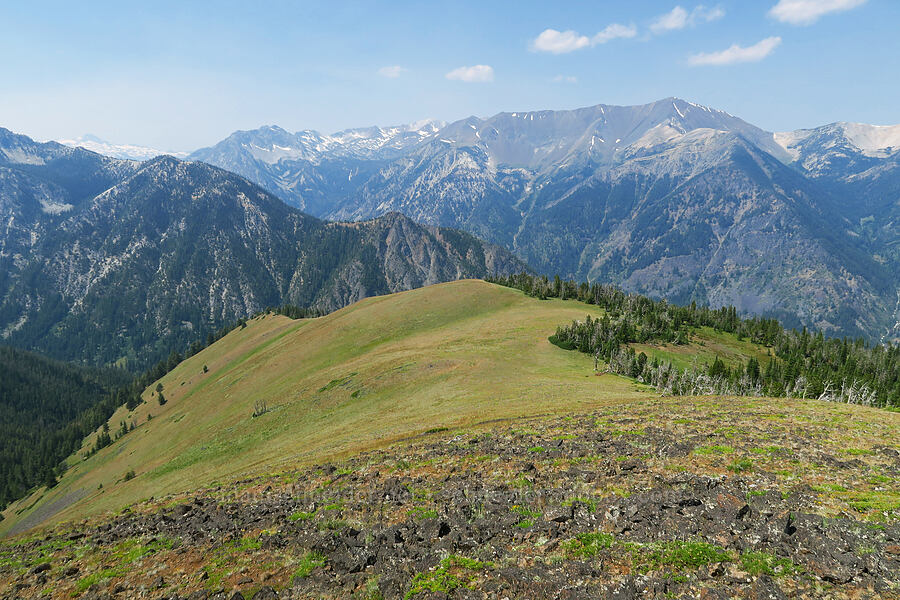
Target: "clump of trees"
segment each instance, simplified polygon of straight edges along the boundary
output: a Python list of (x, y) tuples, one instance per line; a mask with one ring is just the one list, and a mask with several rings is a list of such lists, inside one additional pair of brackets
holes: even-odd
[[(786, 329), (775, 319), (757, 317), (741, 318), (734, 307), (715, 309), (696, 305), (680, 306), (634, 294), (627, 294), (615, 286), (572, 282), (522, 274), (490, 279), (495, 283), (519, 289), (534, 297), (572, 299), (599, 306), (606, 311), (603, 316), (560, 326), (550, 340), (561, 347), (588, 353), (605, 362), (609, 371), (631, 377), (654, 387), (662, 393), (678, 395), (717, 394), (808, 398), (884, 407), (900, 407), (900, 346), (891, 344), (871, 344), (863, 339), (833, 338), (805, 329)], [(748, 357), (744, 363), (728, 365), (718, 357), (709, 365), (695, 364), (686, 369), (678, 369), (668, 362), (636, 353), (630, 343), (689, 343), (691, 331), (702, 327), (733, 334), (768, 349), (762, 358)]]
[(282, 315), (292, 319), (313, 318), (324, 316), (327, 312), (318, 308), (310, 307), (305, 308), (287, 304), (276, 308), (267, 309), (265, 313), (272, 313)]

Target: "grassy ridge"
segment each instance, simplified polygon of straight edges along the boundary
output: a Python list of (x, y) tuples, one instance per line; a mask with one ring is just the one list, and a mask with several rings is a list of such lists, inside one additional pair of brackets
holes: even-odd
[[(160, 407), (152, 385), (144, 394), (146, 402), (130, 414), (121, 409), (109, 422), (114, 431), (122, 420), (134, 421), (138, 428), (85, 462), (73, 456), (71, 470), (48, 495), (42, 491), (10, 507), (1, 526), (6, 531), (46, 504), (83, 494), (82, 498), (54, 514), (53, 520), (116, 509), (141, 499), (187, 489), (251, 473), (268, 472), (364, 449), (436, 427), (467, 425), (481, 421), (594, 407), (601, 404), (646, 398), (648, 394), (631, 381), (615, 376), (593, 377), (590, 357), (557, 349), (546, 340), (557, 325), (599, 310), (579, 303), (535, 300), (516, 291), (479, 281), (464, 281), (369, 299), (322, 318), (294, 321), (274, 314), (256, 319), (184, 362), (160, 380), (167, 403)], [(266, 399), (269, 411), (259, 417), (251, 417), (258, 399)], [(123, 481), (129, 470), (135, 470), (136, 478)]]
[[(85, 461), (80, 455), (70, 458), (71, 469), (51, 493), (40, 491), (8, 508), (0, 533), (16, 532), (38, 524), (119, 509), (133, 502), (247, 476), (271, 473), (370, 449), (435, 428), (469, 426), (486, 421), (542, 414), (591, 410), (599, 406), (623, 406), (657, 397), (647, 388), (615, 375), (594, 376), (591, 356), (560, 350), (546, 339), (559, 324), (602, 314), (602, 309), (575, 301), (539, 300), (512, 289), (480, 281), (460, 281), (366, 300), (321, 318), (297, 320), (270, 314), (253, 320), (182, 363), (160, 380), (167, 403), (160, 407), (153, 383), (144, 393), (145, 402), (131, 413), (121, 409), (109, 421), (114, 432), (122, 421), (136, 423), (137, 429)], [(762, 360), (766, 350), (729, 334), (700, 330), (689, 345), (645, 345), (638, 349), (673, 362), (711, 362), (715, 356), (738, 363), (753, 354)], [(253, 418), (261, 400), (265, 400), (265, 413)], [(84, 448), (92, 446), (94, 436), (87, 437)], [(136, 477), (125, 480), (132, 469)]]

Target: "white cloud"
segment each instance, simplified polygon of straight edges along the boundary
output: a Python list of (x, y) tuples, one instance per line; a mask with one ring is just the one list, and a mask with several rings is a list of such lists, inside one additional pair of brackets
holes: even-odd
[(378, 74), (384, 77), (389, 78), (398, 78), (405, 72), (409, 70), (407, 68), (397, 65), (383, 67), (378, 70)]
[(810, 25), (826, 14), (848, 10), (864, 4), (867, 0), (779, 0), (777, 4), (769, 11), (769, 15), (779, 21), (796, 25)]
[(577, 77), (569, 75), (557, 75), (551, 79), (556, 83), (562, 83), (573, 84), (577, 83)]
[(725, 11), (719, 6), (708, 8), (703, 5), (697, 5), (690, 13), (680, 5), (676, 5), (671, 11), (659, 16), (651, 23), (650, 28), (651, 32), (655, 34), (659, 34), (670, 31), (683, 29), (688, 26), (694, 26), (702, 23), (714, 21), (721, 18), (725, 15)]
[(637, 34), (637, 28), (633, 25), (611, 24), (591, 38), (591, 45), (602, 44), (617, 38), (634, 38)]
[(726, 15), (724, 9), (719, 5), (709, 8), (699, 4), (692, 12), (690, 18), (691, 24), (695, 24), (705, 22), (711, 22), (722, 18)]
[(637, 28), (633, 25), (611, 24), (590, 38), (573, 30), (560, 31), (550, 28), (546, 29), (533, 40), (531, 47), (533, 51), (548, 52), (555, 54), (563, 54), (591, 46), (602, 44), (617, 38), (631, 38), (637, 34)]
[(455, 69), (447, 73), (445, 77), (450, 80), (456, 80), (466, 82), (492, 82), (494, 79), (494, 71), (492, 67), (488, 65), (475, 65), (473, 66), (463, 66)]
[(548, 52), (556, 54), (568, 53), (589, 46), (590, 42), (589, 38), (572, 30), (562, 31), (547, 28), (532, 42), (532, 49), (536, 51)]
[(691, 66), (712, 65), (724, 65), (747, 62), (757, 62), (770, 55), (782, 41), (780, 37), (768, 37), (751, 46), (743, 47), (735, 44), (724, 50), (717, 52), (696, 54), (689, 57), (688, 61)]
[(650, 28), (653, 33), (661, 33), (667, 31), (682, 29), (687, 25), (688, 18), (688, 14), (686, 10), (680, 6), (675, 6), (670, 12), (660, 16), (651, 23)]

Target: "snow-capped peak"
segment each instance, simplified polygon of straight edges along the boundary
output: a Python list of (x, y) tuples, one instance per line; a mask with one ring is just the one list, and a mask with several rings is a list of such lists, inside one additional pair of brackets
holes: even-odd
[(842, 128), (848, 140), (865, 153), (871, 153), (881, 155), (895, 151), (900, 150), (900, 125), (884, 126), (843, 122), (837, 124)]
[(805, 148), (817, 147), (819, 151), (826, 151), (846, 143), (857, 149), (861, 154), (871, 157), (884, 157), (900, 151), (900, 125), (884, 125), (884, 126), (845, 122), (836, 122), (822, 127), (775, 133), (774, 140), (788, 151), (796, 161)]
[[(314, 130), (303, 130), (291, 133), (277, 126), (263, 126), (256, 130), (235, 132), (228, 140), (252, 155), (254, 159), (270, 164), (276, 164), (283, 160), (305, 160), (316, 164), (327, 158), (386, 158), (415, 145), (444, 127), (445, 123), (431, 118), (407, 124), (385, 127), (377, 126), (349, 129), (326, 135)], [(211, 154), (217, 152), (217, 147), (199, 150), (192, 155), (198, 160), (210, 160)]]
[(117, 158), (144, 161), (160, 155), (170, 155), (180, 158), (187, 158), (188, 152), (169, 152), (143, 146), (127, 144), (115, 144), (104, 140), (92, 134), (86, 134), (74, 139), (60, 139), (55, 141), (68, 147), (79, 147), (107, 156)]

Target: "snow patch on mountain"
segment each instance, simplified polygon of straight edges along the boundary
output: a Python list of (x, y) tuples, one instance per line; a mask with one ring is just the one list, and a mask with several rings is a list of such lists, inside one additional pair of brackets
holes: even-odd
[(813, 130), (796, 130), (798, 131), (777, 132), (772, 135), (775, 143), (782, 147), (791, 157), (791, 161), (795, 161), (799, 159), (801, 154), (799, 144), (810, 136)]
[(892, 125), (884, 126), (844, 122), (838, 122), (816, 128), (774, 133), (774, 140), (790, 154), (793, 160), (797, 160), (804, 154), (814, 149), (818, 152), (832, 151), (847, 143), (866, 157), (884, 158), (900, 150), (900, 125)]
[(630, 146), (633, 148), (651, 148), (678, 138), (682, 137), (684, 133), (683, 129), (674, 127), (672, 123), (662, 123), (650, 129), (641, 137)]
[(848, 139), (865, 153), (872, 153), (872, 155), (884, 156), (900, 149), (900, 125), (882, 126), (853, 123), (841, 123)]
[(442, 121), (427, 119), (408, 124), (386, 127), (372, 127), (349, 129), (326, 135), (314, 130), (304, 130), (292, 133), (276, 126), (265, 126), (256, 130), (236, 132), (217, 146), (196, 151), (191, 157), (199, 160), (210, 161), (212, 156), (228, 151), (226, 147), (228, 142), (232, 142), (249, 154), (253, 159), (269, 165), (275, 165), (283, 161), (307, 161), (316, 165), (326, 158), (354, 158), (367, 159), (391, 157), (433, 135), (446, 125)]
[(128, 144), (114, 144), (90, 134), (86, 134), (74, 139), (60, 139), (55, 141), (69, 147), (79, 147), (99, 154), (116, 158), (143, 161), (148, 160), (160, 155), (170, 155), (180, 158), (188, 157), (188, 152), (169, 152), (143, 146)]

